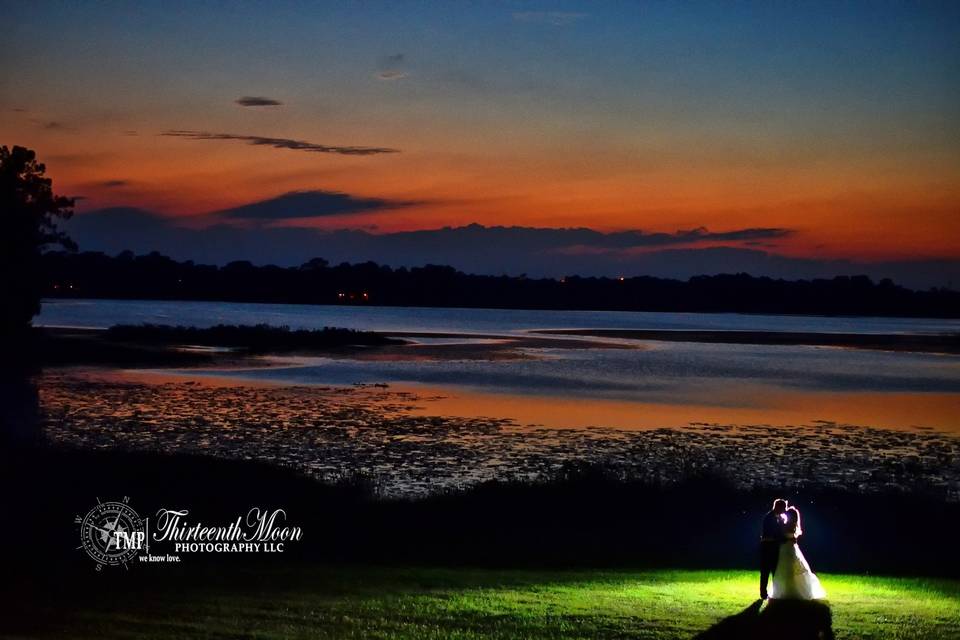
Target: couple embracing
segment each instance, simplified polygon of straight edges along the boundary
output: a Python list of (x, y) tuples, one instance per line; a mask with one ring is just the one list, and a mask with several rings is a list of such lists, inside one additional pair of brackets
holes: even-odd
[[(794, 507), (789, 507), (786, 500), (776, 499), (772, 508), (763, 518), (760, 548), (761, 560), (760, 598), (765, 599), (770, 598), (780, 600), (788, 599), (813, 600), (826, 598), (826, 593), (817, 577), (813, 572), (798, 546), (798, 539), (802, 534), (799, 511)], [(773, 577), (771, 588), (767, 590), (770, 575)]]

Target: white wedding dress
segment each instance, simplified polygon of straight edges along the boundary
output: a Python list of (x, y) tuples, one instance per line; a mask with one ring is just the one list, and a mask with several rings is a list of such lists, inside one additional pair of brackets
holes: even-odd
[[(771, 599), (784, 600), (790, 599), (797, 600), (814, 600), (826, 598), (826, 593), (817, 577), (812, 571), (796, 541), (795, 536), (780, 544), (778, 561), (772, 582), (770, 593)], [(795, 535), (800, 534), (799, 529)]]

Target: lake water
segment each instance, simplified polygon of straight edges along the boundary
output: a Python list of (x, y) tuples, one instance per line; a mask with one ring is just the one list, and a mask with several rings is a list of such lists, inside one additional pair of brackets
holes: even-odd
[[(682, 425), (697, 422), (805, 424), (820, 420), (888, 427), (928, 427), (960, 432), (960, 360), (957, 356), (799, 346), (735, 345), (618, 340), (637, 349), (576, 349), (544, 347), (521, 349), (522, 358), (496, 359), (451, 357), (438, 358), (402, 357), (385, 360), (344, 357), (287, 358), (272, 366), (198, 373), (288, 384), (350, 385), (360, 383), (386, 383), (440, 391), (445, 402), (428, 408), (463, 415), (479, 413), (557, 427), (602, 426), (641, 428)], [(288, 305), (206, 302), (81, 300), (45, 301), (37, 324), (82, 327), (105, 327), (120, 323), (153, 323), (210, 326), (218, 323), (287, 325), (297, 328), (334, 326), (383, 331), (411, 331), (516, 336), (537, 329), (588, 328), (689, 329), (885, 333), (960, 333), (960, 321), (890, 318), (836, 318), (801, 316), (416, 308)], [(422, 339), (425, 344), (459, 341)]]
[[(41, 391), (49, 406), (70, 411), (71, 421), (53, 420), (51, 438), (93, 446), (137, 446), (211, 451), (219, 455), (261, 457), (328, 474), (363, 463), (401, 489), (421, 491), (516, 473), (535, 475), (568, 458), (598, 458), (636, 467), (674, 469), (697, 456), (710, 463), (793, 482), (798, 460), (832, 482), (932, 483), (955, 488), (960, 472), (954, 460), (960, 441), (960, 356), (808, 346), (749, 345), (539, 336), (531, 342), (528, 331), (540, 329), (670, 329), (883, 333), (960, 333), (960, 322), (928, 319), (838, 318), (747, 315), (318, 306), (156, 301), (58, 300), (45, 302), (37, 324), (82, 327), (144, 322), (201, 326), (264, 323), (302, 328), (333, 326), (389, 332), (436, 332), (461, 337), (417, 338), (408, 346), (340, 355), (279, 357), (235, 368), (129, 371), (99, 382), (51, 379)], [(791, 463), (774, 462), (789, 454)]]
[[(802, 346), (718, 344), (624, 340), (603, 341), (633, 348), (551, 348), (549, 344), (512, 350), (512, 358), (465, 357), (454, 348), (449, 356), (424, 358), (412, 347), (407, 358), (301, 357), (277, 359), (272, 366), (184, 373), (290, 384), (341, 385), (383, 383), (429, 392), (443, 399), (424, 409), (448, 414), (497, 416), (554, 427), (608, 426), (632, 429), (681, 426), (696, 422), (739, 424), (808, 424), (819, 421), (898, 428), (926, 427), (960, 432), (960, 356)], [(530, 330), (571, 328), (686, 329), (884, 333), (960, 333), (960, 322), (949, 320), (705, 314), (323, 306), (167, 301), (58, 300), (45, 302), (38, 324), (86, 327), (145, 322), (209, 326), (219, 323), (245, 324), (262, 323), (307, 328), (333, 326), (383, 331), (414, 331), (466, 334), (460, 339), (417, 339), (418, 344), (490, 342), (470, 335), (523, 336)]]
[[(513, 359), (464, 357), (454, 348), (449, 356), (424, 358), (414, 349), (394, 358), (302, 357), (280, 359), (268, 368), (257, 366), (230, 370), (189, 371), (190, 375), (211, 375), (288, 384), (340, 385), (385, 383), (441, 392), (443, 403), (431, 405), (428, 410), (467, 415), (479, 413), (557, 427), (604, 426), (648, 428), (703, 422), (783, 424), (825, 421), (888, 427), (928, 427), (960, 432), (960, 356), (803, 346), (739, 345), (623, 340), (604, 340), (630, 349), (592, 348), (521, 348)], [(152, 323), (209, 326), (219, 323), (288, 325), (297, 328), (335, 326), (378, 331), (460, 333), (464, 339), (417, 339), (420, 344), (488, 342), (469, 334), (519, 336), (531, 330), (572, 328), (681, 329), (884, 333), (931, 333), (960, 332), (960, 322), (948, 320), (747, 315), (326, 306), (164, 301), (58, 300), (45, 302), (37, 324), (101, 328), (120, 323)]]
[(364, 330), (511, 334), (519, 331), (572, 328), (592, 329), (715, 330), (789, 331), (881, 333), (960, 333), (960, 320), (799, 316), (596, 311), (565, 311), (353, 306), (238, 303), (220, 302), (97, 300), (72, 299), (68, 300), (45, 300), (36, 323), (42, 325), (105, 328), (115, 324), (159, 323), (204, 327), (222, 323), (244, 324), (265, 323), (300, 328), (345, 327)]

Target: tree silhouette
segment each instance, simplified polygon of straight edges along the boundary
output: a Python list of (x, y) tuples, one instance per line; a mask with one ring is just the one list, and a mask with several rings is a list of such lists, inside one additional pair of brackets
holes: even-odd
[(36, 161), (35, 151), (19, 146), (0, 146), (0, 304), (0, 331), (3, 337), (17, 336), (28, 328), (33, 317), (39, 312), (43, 281), (41, 255), (45, 246), (58, 245), (72, 251), (76, 249), (75, 243), (56, 227), (57, 219), (67, 219), (72, 215), (73, 199), (55, 195), (52, 189), (52, 180), (45, 176), (45, 165)]

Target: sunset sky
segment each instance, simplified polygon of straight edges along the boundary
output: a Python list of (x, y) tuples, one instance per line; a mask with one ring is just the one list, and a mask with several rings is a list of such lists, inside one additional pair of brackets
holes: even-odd
[[(4, 36), (0, 44), (0, 144), (34, 147), (46, 163), (59, 193), (80, 196), (78, 218), (118, 206), (130, 216), (167, 216), (196, 233), (211, 225), (242, 230), (302, 226), (411, 238), (401, 232), (463, 226), (584, 227), (606, 233), (622, 231), (669, 234), (671, 249), (730, 247), (791, 259), (866, 262), (960, 261), (960, 2), (524, 3), (89, 3), (3, 2)], [(618, 259), (664, 248), (661, 244), (576, 243), (550, 249), (550, 257), (617, 251)], [(702, 227), (710, 231), (675, 236)]]

